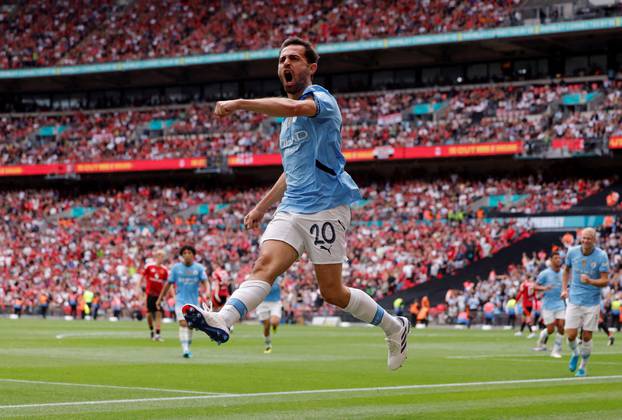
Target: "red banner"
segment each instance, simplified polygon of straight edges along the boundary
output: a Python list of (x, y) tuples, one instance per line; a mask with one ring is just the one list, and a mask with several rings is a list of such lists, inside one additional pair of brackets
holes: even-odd
[(572, 152), (580, 152), (584, 151), (584, 139), (580, 138), (557, 138), (552, 140), (552, 145), (551, 145), (553, 149), (566, 149)]
[(185, 159), (143, 160), (103, 162), (82, 162), (74, 164), (30, 165), (0, 166), (0, 176), (25, 176), (59, 174), (58, 175), (70, 174), (93, 173), (133, 172), (144, 171), (175, 170), (187, 169), (202, 168), (208, 167), (206, 158), (187, 158)]
[(610, 137), (609, 142), (609, 149), (622, 149), (622, 136), (613, 136), (615, 137)]
[[(0, 176), (27, 176), (56, 174), (60, 175), (71, 174), (104, 173), (151, 171), (195, 169), (208, 167), (206, 158), (185, 158), (183, 159), (144, 160), (137, 160), (102, 162), (81, 162), (73, 164), (31, 165), (0, 166)], [(509, 155), (521, 153), (523, 149), (522, 142), (469, 144), (436, 146), (425, 146), (405, 148), (388, 146), (366, 149), (352, 149), (343, 151), (345, 157), (348, 162), (356, 162), (380, 160), (426, 159), (431, 158), (470, 157), (480, 156)], [(272, 166), (281, 165), (281, 158), (279, 154), (243, 154), (228, 157), (228, 166), (233, 167), (262, 166)], [(622, 148), (622, 141), (620, 141), (620, 148)]]
[[(421, 159), (438, 158), (469, 157), (520, 154), (523, 150), (523, 142), (504, 142), (499, 143), (464, 144), (454, 145), (408, 147), (410, 148), (384, 146), (371, 149), (362, 149), (344, 150), (343, 154), (348, 162), (355, 162), (377, 160), (386, 160)], [(279, 154), (265, 154), (263, 155), (241, 155), (229, 157), (228, 161), (229, 167), (259, 166), (280, 165), (281, 159)]]

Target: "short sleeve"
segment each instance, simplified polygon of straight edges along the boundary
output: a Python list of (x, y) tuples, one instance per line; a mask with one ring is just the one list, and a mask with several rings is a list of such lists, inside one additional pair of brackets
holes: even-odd
[(173, 268), (171, 271), (171, 274), (168, 280), (168, 283), (172, 283), (173, 284), (177, 282), (177, 269), (176, 271), (174, 267)]
[(603, 273), (604, 272), (609, 272), (609, 263), (607, 254), (603, 252), (601, 257), (600, 260), (599, 268), (599, 272)]
[(545, 273), (544, 271), (540, 273), (539, 273), (536, 280), (536, 284), (540, 285), (544, 285), (545, 281)]
[(201, 266), (201, 269), (199, 271), (200, 281), (206, 281), (208, 279), (206, 274), (206, 270), (205, 267)]
[(572, 267), (571, 257), (572, 255), (572, 250), (569, 250), (566, 255), (565, 261), (565, 265), (570, 268)]
[(317, 118), (321, 119), (328, 118), (332, 118), (339, 112), (337, 104), (334, 98), (329, 94), (324, 91), (320, 90), (316, 90), (310, 89), (301, 96), (299, 100), (304, 100), (312, 97), (316, 105), (317, 111), (316, 115), (311, 118)]

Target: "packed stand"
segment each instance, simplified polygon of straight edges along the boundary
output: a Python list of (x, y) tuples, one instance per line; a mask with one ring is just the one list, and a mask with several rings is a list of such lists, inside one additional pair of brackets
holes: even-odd
[[(249, 232), (242, 229), (243, 217), (259, 199), (265, 190), (229, 191), (211, 191), (141, 186), (112, 191), (69, 196), (57, 191), (23, 191), (6, 193), (2, 204), (3, 220), (0, 226), (0, 239), (9, 246), (0, 251), (0, 268), (4, 310), (8, 310), (18, 296), (26, 302), (24, 306), (33, 307), (42, 292), (49, 293), (51, 306), (57, 308), (70, 307), (68, 298), (89, 288), (100, 295), (102, 311), (110, 312), (112, 303), (121, 304), (124, 316), (142, 306), (142, 298), (135, 288), (139, 271), (155, 249), (166, 248), (170, 264), (174, 263), (176, 250), (183, 243), (194, 243), (202, 260), (212, 267), (223, 266), (237, 285), (248, 275), (257, 251), (260, 230)], [(511, 222), (487, 224), (468, 209), (477, 195), (499, 181), (469, 181), (454, 178), (429, 182), (417, 181), (364, 187), (364, 199), (355, 206), (352, 226), (348, 235), (349, 263), (344, 266), (344, 279), (350, 284), (362, 288), (376, 298), (452, 273), (479, 259), (488, 257), (504, 247), (530, 234), (529, 228)], [(328, 311), (333, 310), (322, 306), (307, 258), (302, 258), (286, 275), (283, 292), (295, 307)], [(198, 212), (196, 207), (206, 203), (209, 211)]]
[[(39, 1), (30, 0), (8, 7), (0, 15), (0, 68), (16, 68), (120, 61), (275, 48), (288, 36), (301, 35), (316, 43), (341, 42), (487, 28), (521, 24), (514, 10), (519, 2), (514, 0), (489, 0), (477, 2), (457, 2), (445, 0), (418, 2), (327, 0), (320, 2), (281, 0), (277, 2), (254, 2), (247, 0), (235, 2), (165, 1), (136, 0), (124, 3), (107, 0), (87, 1), (83, 0)], [(296, 14), (289, 13), (294, 7)]]
[[(478, 87), (449, 90), (402, 91), (338, 96), (344, 124), (342, 132), (344, 149), (369, 148), (383, 146), (406, 147), (486, 142), (531, 141), (547, 144), (553, 138), (564, 136), (608, 136), (620, 131), (610, 121), (615, 116), (622, 121), (622, 104), (619, 94), (620, 82)], [(244, 111), (225, 118), (214, 117), (212, 103), (194, 103), (190, 105), (82, 112), (72, 111), (57, 115), (0, 115), (0, 165), (21, 164), (86, 162), (100, 160), (155, 159), (269, 153), (278, 153), (279, 120)], [(574, 113), (577, 117), (565, 117), (570, 113), (559, 110), (553, 115), (553, 105), (558, 107), (562, 96), (568, 94), (580, 94), (597, 91), (604, 99), (595, 111)], [(434, 113), (416, 114), (412, 111), (418, 106), (435, 108)], [(41, 134), (40, 130), (45, 127), (52, 129), (51, 133)]]
[(73, 48), (78, 46), (90, 33), (98, 28), (105, 28), (110, 18), (120, 8), (114, 0), (33, 0), (18, 3), (12, 8), (6, 8), (0, 11), (0, 69), (12, 69), (26, 67), (39, 67), (56, 65)]

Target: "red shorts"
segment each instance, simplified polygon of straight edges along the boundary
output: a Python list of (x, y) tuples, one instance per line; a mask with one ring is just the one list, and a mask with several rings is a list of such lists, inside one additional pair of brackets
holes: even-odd
[(531, 306), (525, 306), (527, 307), (523, 307), (523, 315), (526, 317), (530, 317), (532, 313), (533, 309), (533, 307)]

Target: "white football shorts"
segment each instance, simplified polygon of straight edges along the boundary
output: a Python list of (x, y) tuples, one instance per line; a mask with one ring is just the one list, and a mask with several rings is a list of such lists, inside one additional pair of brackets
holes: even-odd
[(282, 305), (281, 301), (272, 302), (268, 302), (264, 301), (256, 308), (256, 313), (259, 321), (263, 321), (268, 320), (274, 317), (281, 319), (282, 309)]
[(549, 325), (559, 319), (564, 321), (565, 317), (565, 309), (554, 311), (543, 309), (542, 312), (542, 319), (545, 325)]
[(262, 243), (267, 240), (277, 240), (282, 241), (290, 245), (297, 251), (299, 256), (305, 251), (313, 264), (330, 264), (343, 263), (346, 259), (346, 233), (351, 221), (351, 211), (348, 205), (344, 205), (312, 214), (304, 214), (281, 212), (277, 212), (267, 227), (261, 239)]
[(574, 305), (576, 304), (569, 303), (566, 309), (566, 320), (565, 329), (575, 329), (582, 328), (586, 331), (590, 331), (592, 332), (597, 331), (600, 309), (600, 305), (588, 306)]

